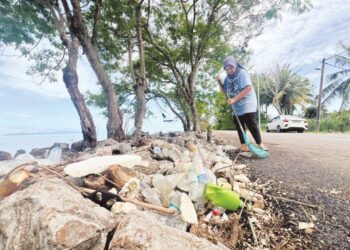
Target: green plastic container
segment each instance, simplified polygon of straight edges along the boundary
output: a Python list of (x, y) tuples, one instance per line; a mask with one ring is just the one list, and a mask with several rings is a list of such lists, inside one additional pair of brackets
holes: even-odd
[(240, 199), (239, 194), (235, 192), (210, 183), (206, 183), (205, 185), (204, 192), (204, 197), (208, 200), (214, 205), (233, 211), (235, 211), (241, 207), (243, 205)]

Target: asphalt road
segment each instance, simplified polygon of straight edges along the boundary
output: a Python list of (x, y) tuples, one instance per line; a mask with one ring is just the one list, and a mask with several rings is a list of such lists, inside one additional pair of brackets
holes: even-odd
[[(262, 138), (267, 147), (270, 149), (271, 154), (270, 158), (263, 160), (253, 161), (252, 164), (255, 168), (265, 168), (259, 170), (266, 175), (277, 178), (281, 181), (285, 181), (293, 185), (302, 185), (306, 183), (312, 184), (314, 188), (322, 190), (326, 188), (331, 188), (350, 193), (350, 134), (318, 134), (306, 133), (302, 134), (294, 133), (262, 133)], [(236, 131), (215, 131), (214, 135), (223, 137), (232, 141), (234, 145), (239, 146), (238, 136)]]
[[(295, 237), (305, 238), (310, 243), (302, 245), (301, 249), (350, 249), (350, 134), (318, 134), (306, 133), (302, 134), (294, 133), (263, 133), (262, 138), (272, 155), (266, 159), (246, 159), (240, 158), (239, 162), (245, 163), (249, 168), (250, 175), (253, 180), (259, 178), (263, 183), (271, 180), (271, 187), (269, 194), (275, 196), (280, 196), (310, 204), (316, 205), (324, 209), (308, 209), (308, 213), (317, 216), (316, 228), (313, 234), (309, 235), (302, 234), (297, 228), (294, 229)], [(285, 203), (271, 204), (276, 210), (276, 214), (281, 214), (286, 227), (291, 227), (290, 222), (309, 221), (298, 205)], [(239, 146), (237, 131), (214, 131), (215, 136), (224, 138), (234, 145)], [(297, 214), (293, 219), (290, 214)]]

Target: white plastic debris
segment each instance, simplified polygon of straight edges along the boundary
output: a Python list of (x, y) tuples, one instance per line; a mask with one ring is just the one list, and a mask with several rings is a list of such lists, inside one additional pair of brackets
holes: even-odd
[(314, 223), (299, 222), (298, 228), (300, 229), (298, 230), (303, 230), (307, 229), (314, 228)]
[(145, 198), (146, 202), (150, 203), (155, 205), (162, 206), (159, 196), (158, 192), (153, 188), (148, 188), (150, 187), (146, 188), (142, 191), (142, 194)]
[(198, 221), (196, 212), (192, 202), (188, 196), (186, 194), (182, 193), (180, 199), (180, 215), (182, 220), (190, 224), (198, 224)]
[(62, 149), (59, 147), (55, 147), (50, 151), (49, 158), (48, 156), (49, 161), (50, 161), (55, 164), (58, 164), (61, 160), (62, 153)]
[(136, 165), (140, 165), (142, 160), (141, 156), (135, 155), (115, 155), (111, 156), (103, 156), (95, 157), (82, 161), (74, 163), (67, 165), (64, 169), (65, 173), (73, 177), (81, 177), (85, 176), (89, 174), (95, 174), (100, 173), (104, 171), (111, 165), (119, 165), (124, 167), (131, 168)]
[(125, 197), (123, 198), (132, 199), (136, 198), (137, 195), (140, 187), (140, 183), (138, 179), (136, 178), (131, 178), (128, 182), (124, 184), (124, 185), (119, 193), (119, 195)]
[(132, 211), (136, 211), (137, 209), (136, 205), (133, 204), (128, 202), (117, 202), (112, 206), (111, 211), (112, 212), (116, 214), (117, 214), (121, 213), (126, 214)]

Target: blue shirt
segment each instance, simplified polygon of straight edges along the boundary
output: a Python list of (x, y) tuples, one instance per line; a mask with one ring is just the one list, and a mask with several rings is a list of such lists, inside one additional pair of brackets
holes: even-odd
[[(224, 83), (223, 88), (226, 94), (231, 98), (239, 94), (242, 90), (248, 86), (252, 86), (252, 83), (249, 74), (245, 68), (239, 68), (235, 74), (226, 76)], [(256, 112), (257, 108), (257, 101), (256, 94), (254, 88), (246, 95), (246, 96), (242, 98), (232, 105), (231, 105), (234, 112), (239, 116), (249, 113)]]

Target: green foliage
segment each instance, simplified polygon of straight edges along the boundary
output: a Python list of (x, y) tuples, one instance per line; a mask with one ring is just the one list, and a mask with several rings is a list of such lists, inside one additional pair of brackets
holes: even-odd
[(328, 76), (328, 78), (330, 81), (329, 85), (324, 88), (323, 92), (323, 96), (324, 100), (322, 101), (324, 104), (328, 103), (338, 97), (342, 98), (342, 102), (339, 111), (342, 111), (350, 108), (350, 45), (342, 45), (343, 52), (346, 52), (345, 56), (336, 56), (336, 65), (344, 69), (342, 69)]
[[(341, 112), (336, 112), (328, 114), (323, 115), (321, 116), (320, 129), (321, 132), (349, 132), (350, 130), (350, 111), (345, 111)], [(314, 130), (315, 132), (316, 124), (316, 119), (308, 119), (309, 127), (309, 131), (313, 132)]]
[(317, 114), (317, 107), (313, 106), (309, 107), (307, 107), (304, 112), (304, 117), (309, 119), (316, 118)]
[(303, 108), (310, 100), (310, 81), (306, 78), (302, 77), (295, 72), (292, 71), (290, 65), (284, 65), (282, 66), (277, 66), (275, 70), (271, 73), (262, 75), (258, 78), (261, 79), (261, 89), (262, 103), (268, 106), (271, 104), (274, 106), (279, 114), (292, 115), (296, 107), (295, 105), (299, 105)]
[(6, 45), (14, 45), (18, 46), (24, 44), (33, 44), (39, 39), (46, 38), (50, 38), (55, 31), (53, 24), (53, 20), (47, 6), (47, 2), (39, 0), (23, 0), (19, 1), (11, 0), (2, 0), (0, 3), (0, 44), (2, 43)]
[(231, 130), (235, 129), (233, 122), (232, 110), (230, 106), (226, 103), (226, 99), (224, 95), (219, 92), (217, 92), (213, 94), (214, 98), (214, 112), (215, 122), (213, 128), (219, 130)]

